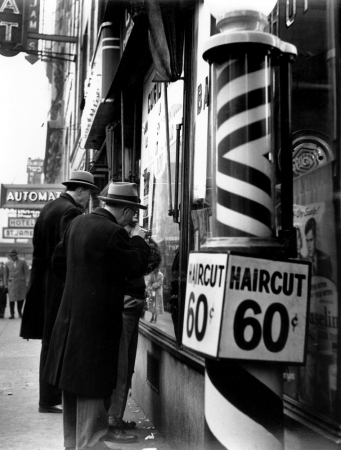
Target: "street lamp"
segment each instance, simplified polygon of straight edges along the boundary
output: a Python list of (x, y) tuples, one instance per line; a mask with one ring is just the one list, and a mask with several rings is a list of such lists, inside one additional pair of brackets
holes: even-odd
[[(231, 252), (263, 258), (274, 259), (296, 255), (290, 254), (292, 230), (292, 169), (290, 117), (290, 94), (291, 64), (296, 54), (296, 48), (265, 31), (268, 24), (268, 16), (276, 5), (276, 0), (205, 0), (220, 32), (209, 39), (204, 45), (203, 58), (210, 63), (211, 90), (210, 95), (210, 151), (212, 158), (212, 237), (207, 240), (206, 251), (219, 252)], [(280, 366), (270, 362), (254, 361), (250, 353), (250, 361), (220, 360), (206, 359), (205, 398), (205, 416), (209, 428), (217, 440), (229, 450), (244, 448), (252, 449), (283, 450), (284, 427), (283, 422), (282, 371)], [(276, 217), (276, 185), (281, 185), (281, 220)], [(252, 323), (259, 312), (250, 310), (243, 319)], [(249, 331), (245, 325), (245, 334)]]

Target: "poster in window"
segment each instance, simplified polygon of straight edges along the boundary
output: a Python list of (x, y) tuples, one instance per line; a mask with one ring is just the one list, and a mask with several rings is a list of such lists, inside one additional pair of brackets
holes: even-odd
[(336, 285), (337, 268), (334, 212), (332, 202), (316, 202), (304, 206), (294, 205), (294, 223), (297, 233), (297, 258), (310, 261), (312, 265), (311, 291), (306, 365), (299, 368), (289, 368), (285, 375), (285, 393), (318, 412), (328, 416), (333, 417), (335, 410), (337, 367), (338, 311), (337, 301), (338, 297)]

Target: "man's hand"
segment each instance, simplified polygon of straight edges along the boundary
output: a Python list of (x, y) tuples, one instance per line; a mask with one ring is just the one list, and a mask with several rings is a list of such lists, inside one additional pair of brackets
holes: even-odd
[(131, 237), (135, 236), (139, 236), (145, 239), (146, 235), (146, 231), (142, 229), (137, 225), (131, 230), (130, 235)]

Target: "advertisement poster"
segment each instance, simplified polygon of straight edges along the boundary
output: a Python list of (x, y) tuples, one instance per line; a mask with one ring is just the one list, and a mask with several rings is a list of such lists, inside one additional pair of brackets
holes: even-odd
[(337, 268), (334, 211), (332, 202), (317, 202), (302, 206), (294, 205), (294, 223), (297, 234), (297, 249), (298, 259), (311, 261), (312, 265), (311, 291), (307, 349), (307, 358), (305, 366), (295, 368), (289, 367), (284, 376), (285, 382), (285, 393), (318, 412), (332, 417), (334, 413), (336, 388), (337, 367), (338, 295), (336, 285)]

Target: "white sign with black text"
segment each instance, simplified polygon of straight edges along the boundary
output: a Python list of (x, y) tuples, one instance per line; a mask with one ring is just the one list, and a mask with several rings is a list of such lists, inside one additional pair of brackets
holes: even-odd
[(217, 356), (224, 297), (226, 273), (227, 261), (227, 254), (203, 253), (191, 253), (189, 259), (185, 305), (185, 310), (183, 330), (183, 344), (197, 351), (213, 356)]
[[(183, 331), (183, 344), (190, 348), (206, 355), (214, 357), (294, 363), (304, 363), (308, 313), (308, 304), (310, 288), (310, 263), (303, 261), (276, 261), (232, 254), (190, 253)], [(211, 273), (214, 281), (211, 287)]]

